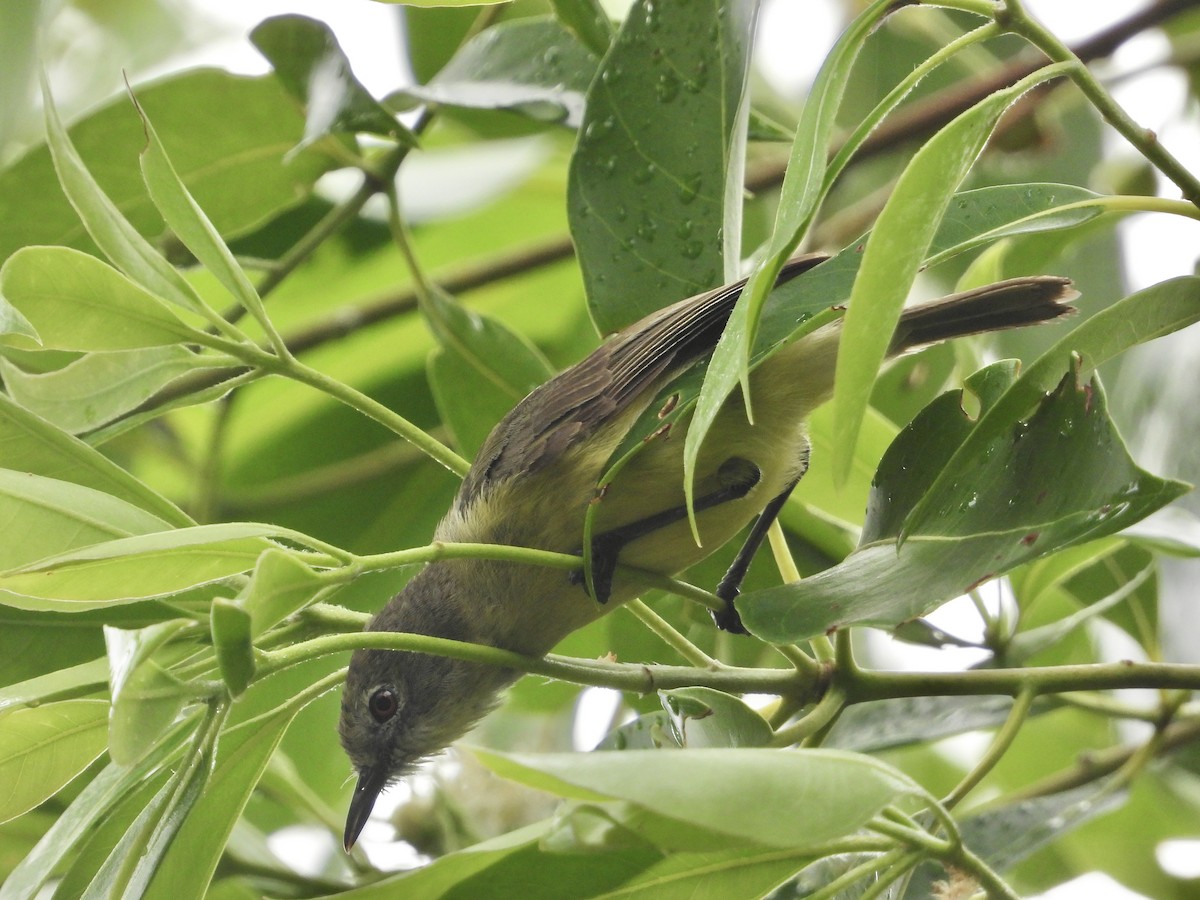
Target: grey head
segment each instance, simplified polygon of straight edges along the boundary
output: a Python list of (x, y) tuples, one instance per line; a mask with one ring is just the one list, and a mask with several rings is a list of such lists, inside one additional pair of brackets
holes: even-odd
[[(466, 732), (497, 703), (499, 691), (516, 678), (511, 670), (421, 653), (362, 648), (353, 653), (343, 693), (339, 723), (339, 738), (359, 777), (347, 818), (343, 842), (348, 851), (355, 843), (381, 791), (414, 770), (421, 761), (441, 751)], [(415, 633), (474, 642), (449, 566), (433, 562), (418, 574), (370, 623), (367, 630)]]

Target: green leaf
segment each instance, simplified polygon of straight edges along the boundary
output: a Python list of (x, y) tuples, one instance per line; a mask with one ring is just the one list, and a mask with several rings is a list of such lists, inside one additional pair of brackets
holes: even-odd
[(7, 821), (28, 811), (53, 795), (92, 763), (105, 749), (107, 737), (108, 702), (102, 700), (73, 699), (9, 712), (0, 718), (0, 786), (0, 822)]
[(395, 106), (404, 100), (408, 106), (420, 102), (467, 109), (502, 109), (515, 111), (539, 122), (560, 122), (572, 128), (579, 127), (583, 119), (586, 93), (598, 67), (598, 59), (557, 22), (548, 17), (533, 17), (499, 23), (471, 38), (428, 83), (405, 88), (389, 96), (388, 103)]
[(171, 525), (185, 527), (195, 523), (175, 505), (91, 447), (16, 405), (6, 394), (0, 392), (0, 467), (44, 476), (91, 488), (143, 509)]
[[(960, 825), (964, 844), (981, 857), (994, 870), (1003, 873), (1038, 850), (1094, 819), (1111, 812), (1124, 803), (1127, 795), (1123, 790), (1104, 790), (1091, 783), (1048, 796), (1027, 799), (994, 806), (987, 811), (962, 818)], [(932, 882), (945, 878), (945, 871), (926, 864), (916, 871), (905, 895), (915, 900), (937, 894)]]
[(967, 174), (1001, 116), (1033, 83), (1026, 80), (1008, 89), (995, 92), (953, 120), (919, 148), (899, 178), (866, 243), (861, 268), (850, 297), (838, 354), (833, 402), (836, 453), (833, 459), (835, 483), (844, 482), (875, 377), (883, 360), (910, 287), (933, 242), (940, 223), (957, 185)]
[(274, 527), (252, 523), (223, 523), (119, 538), (46, 558), (35, 563), (0, 574), (0, 590), (16, 595), (4, 601), (18, 607), (72, 611), (133, 602), (139, 599), (172, 595), (198, 585), (207, 584), (251, 569), (260, 553), (272, 546), (266, 538), (279, 532)]
[(251, 617), (246, 611), (232, 601), (216, 598), (211, 605), (211, 628), (214, 650), (216, 654), (218, 669), (232, 696), (237, 697), (245, 690), (253, 676), (256, 667), (251, 638)]
[(223, 731), (217, 744), (215, 763), (202, 795), (180, 827), (175, 839), (160, 866), (154, 871), (145, 896), (149, 898), (203, 897), (232, 831), (271, 757), (295, 716), (316, 698), (333, 687), (335, 680), (327, 678), (291, 701), (267, 713)]
[(93, 489), (28, 473), (0, 470), (0, 517), (6, 522), (6, 538), (0, 545), (0, 571), (8, 570), (68, 551), (118, 538), (161, 530), (168, 525), (157, 517), (120, 499)]
[(306, 112), (304, 137), (298, 146), (304, 147), (329, 134), (366, 132), (395, 139), (409, 146), (416, 145), (416, 137), (375, 100), (353, 74), (350, 63), (330, 28), (322, 22), (300, 15), (281, 15), (267, 18), (252, 30), (250, 38), (271, 64), (284, 87), (302, 104)]
[[(660, 815), (697, 825), (747, 843), (786, 848), (794, 852), (855, 832), (895, 799), (921, 790), (900, 773), (871, 758), (838, 751), (800, 750), (789, 752), (745, 748), (678, 751), (633, 750), (621, 753), (521, 755), (475, 750), (483, 762), (500, 775), (562, 796), (585, 800), (618, 799), (640, 806)], [(745, 797), (756, 797), (756, 803), (745, 803)], [(813, 817), (812, 810), (822, 810), (822, 815)]]
[(552, 5), (557, 19), (592, 53), (599, 57), (604, 55), (608, 50), (614, 35), (613, 25), (607, 13), (599, 0), (552, 0)]
[(624, 883), (620, 888), (604, 894), (606, 898), (641, 898), (648, 900), (693, 900), (700, 897), (725, 898), (770, 896), (772, 892), (809, 862), (809, 858), (801, 853), (781, 853), (778, 849), (739, 848), (703, 853), (674, 853), (648, 867)]
[(217, 229), (196, 201), (175, 169), (148, 116), (139, 105), (138, 109), (146, 132), (147, 144), (140, 157), (141, 171), (152, 200), (173, 232), (207, 270), (211, 272), (237, 302), (262, 324), (268, 321), (258, 293), (226, 245)]
[(753, 17), (749, 2), (673, 4), (635, 2), (589, 90), (581, 137), (572, 159), (568, 187), (568, 212), (593, 319), (601, 333), (612, 332), (675, 300), (709, 289), (722, 281), (722, 236), (726, 182), (735, 167), (740, 192), (740, 161), (733, 149), (742, 137), (733, 131), (743, 91)]
[(183, 619), (178, 619), (135, 630), (128, 630), (104, 626), (104, 636), (111, 675), (112, 710), (110, 715), (108, 743), (111, 757), (118, 765), (131, 765), (150, 752), (159, 736), (168, 731), (191, 695), (190, 688), (161, 665), (154, 656), (187, 625)]
[(183, 346), (176, 344), (170, 346), (118, 351), (89, 353), (60, 369), (41, 374), (31, 374), (0, 358), (0, 369), (10, 396), (25, 408), (70, 434), (80, 434), (97, 428), (136, 408), (177, 377), (192, 371), (220, 365), (215, 359), (200, 356)]
[[(163, 302), (93, 256), (66, 247), (26, 247), (13, 254), (0, 270), (0, 309), (10, 304), (37, 330), (39, 348), (90, 351), (123, 350), (174, 344), (201, 336), (175, 315)], [(9, 338), (9, 344), (30, 347), (27, 337)]]
[[(984, 413), (976, 425), (962, 411), (958, 392), (949, 392), (930, 405), (901, 433), (881, 462), (874, 484), (859, 548), (841, 564), (797, 583), (746, 594), (737, 602), (747, 629), (772, 642), (799, 640), (857, 622), (889, 627), (921, 615), (1012, 567), (1059, 548), (1111, 534), (1171, 501), (1187, 489), (1182, 484), (1153, 477), (1132, 463), (1108, 415), (1100, 383), (1078, 384), (1076, 372), (1068, 372), (1053, 393), (1043, 398), (1032, 415), (1002, 423), (993, 416), (1020, 382), (995, 401), (983, 391)], [(928, 501), (930, 487), (949, 472), (956, 488), (902, 545), (898, 541), (900, 527), (911, 518), (910, 509)], [(992, 438), (967, 458), (960, 453), (987, 420)], [(972, 377), (974, 385), (994, 383), (999, 364)]]
[(451, 429), (461, 450), (468, 456), (474, 455), (500, 418), (528, 393), (553, 374), (545, 359), (527, 340), (495, 320), (466, 309), (433, 287), (421, 304), (422, 310), (441, 346), (429, 359), (430, 384), (442, 418)]
[[(895, 6), (887, 0), (875, 0), (841, 36), (819, 70), (798, 124), (780, 198), (769, 250), (749, 278), (709, 364), (696, 411), (685, 438), (684, 465), (685, 488), (690, 508), (694, 471), (705, 436), (736, 384), (741, 383), (745, 392), (752, 349), (756, 340), (763, 306), (784, 265), (795, 250), (822, 197), (825, 166), (841, 101), (854, 63), (868, 35)], [(747, 408), (752, 410), (753, 398), (747, 396)]]
[(153, 294), (194, 312), (201, 310), (204, 305), (192, 287), (130, 223), (99, 185), (88, 170), (59, 118), (44, 71), (42, 77), (42, 95), (45, 115), (47, 142), (61, 188), (78, 214), (89, 234), (109, 260), (132, 280)]
[(739, 699), (723, 692), (701, 687), (695, 687), (660, 692), (660, 697), (679, 746), (693, 749), (704, 748), (767, 747), (772, 737), (772, 729), (762, 717)]
[(1007, 719), (1013, 702), (1009, 696), (972, 696), (968, 697), (923, 697), (901, 698), (858, 704), (845, 709), (831, 730), (824, 745), (830, 748), (869, 752), (923, 743), (968, 732), (997, 728)]
[(94, 900), (116, 896), (143, 897), (148, 883), (157, 871), (168, 849), (172, 847), (181, 828), (186, 823), (211, 777), (214, 749), (228, 706), (209, 706), (193, 737), (192, 745), (170, 779), (143, 809), (112, 850), (83, 894), (84, 900)]
[(270, 548), (260, 556), (248, 583), (239, 595), (236, 602), (250, 614), (250, 634), (256, 637), (291, 614), (316, 601), (320, 592), (325, 585), (316, 572), (297, 559), (295, 555), (279, 548)]
[(927, 528), (930, 520), (953, 502), (954, 482), (970, 459), (977, 458), (985, 446), (996, 441), (1017, 418), (1036, 406), (1040, 399), (1059, 384), (1063, 367), (1072, 353), (1082, 356), (1081, 378), (1108, 360), (1134, 345), (1178, 330), (1200, 320), (1200, 278), (1184, 277), (1165, 281), (1130, 296), (1097, 313), (1061, 339), (1025, 371), (1000, 400), (983, 413), (968, 437), (956, 450), (944, 470), (909, 514), (900, 535), (902, 540), (910, 533)]
[(107, 688), (109, 671), (107, 659), (102, 658), (60, 669), (52, 672), (0, 688), (0, 713), (25, 706), (36, 707), (50, 701), (72, 699), (82, 694), (90, 694)]
[(176, 754), (195, 727), (194, 723), (182, 723), (167, 734), (160, 736), (149, 754), (130, 768), (110, 763), (80, 792), (27, 856), (16, 866), (0, 887), (0, 900), (28, 900), (38, 895), (42, 886), (59, 868), (61, 860), (76, 858), (78, 846), (104, 817), (162, 764)]
[[(313, 182), (331, 166), (331, 159), (312, 151), (284, 158), (303, 136), (303, 118), (274, 76), (248, 78), (210, 69), (193, 69), (138, 89), (139, 104), (152, 116), (182, 178), (224, 235), (231, 236), (249, 232), (284, 210), (298, 205), (310, 193)], [(47, 146), (36, 147), (0, 173), (0, 260), (28, 244), (60, 244), (90, 251), (94, 248), (75, 210), (64, 195)], [(133, 164), (145, 143), (144, 132), (127, 97), (122, 95), (70, 128), (71, 141), (114, 207), (144, 236), (158, 237), (163, 225)], [(143, 275), (126, 268), (130, 261), (111, 247), (114, 263), (139, 283), (171, 300), (173, 295), (141, 282)], [(73, 184), (74, 201), (83, 204)]]

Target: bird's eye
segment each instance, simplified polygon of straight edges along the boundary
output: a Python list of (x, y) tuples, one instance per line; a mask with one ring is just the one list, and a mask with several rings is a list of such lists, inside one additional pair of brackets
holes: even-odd
[(390, 719), (398, 712), (399, 706), (397, 695), (391, 688), (384, 687), (376, 690), (369, 696), (368, 707), (372, 716), (378, 723), (382, 723)]

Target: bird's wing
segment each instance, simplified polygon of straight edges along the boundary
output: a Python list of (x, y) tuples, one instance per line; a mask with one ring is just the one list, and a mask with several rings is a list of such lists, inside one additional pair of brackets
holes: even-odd
[[(520, 474), (535, 472), (558, 460), (565, 451), (587, 439), (639, 400), (648, 389), (713, 350), (745, 284), (743, 280), (679, 302), (654, 313), (618, 333), (584, 360), (534, 390), (494, 428), (480, 451), (459, 492), (459, 506), (471, 500), (485, 488)], [(809, 254), (789, 260), (776, 283), (784, 283), (827, 259), (825, 254)]]

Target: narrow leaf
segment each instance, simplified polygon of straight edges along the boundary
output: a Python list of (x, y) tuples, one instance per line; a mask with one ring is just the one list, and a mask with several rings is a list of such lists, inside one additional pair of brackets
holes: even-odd
[(44, 71), (41, 78), (47, 141), (61, 187), (94, 241), (114, 265), (149, 292), (196, 313), (203, 308), (203, 302), (188, 283), (132, 225), (97, 183), (79, 155), (60, 119)]
[(6, 393), (0, 393), (0, 467), (45, 476), (94, 489), (139, 507), (173, 526), (185, 527), (195, 523), (175, 505), (91, 447), (16, 405)]
[[(970, 169), (1000, 117), (1034, 83), (1027, 79), (1008, 89), (995, 92), (944, 127), (914, 154), (879, 216), (864, 249), (862, 265), (851, 294), (838, 355), (833, 403), (836, 452), (833, 461), (835, 483), (844, 483), (870, 393), (913, 280), (927, 255), (954, 190)], [(1038, 76), (1047, 78), (1052, 66)]]

